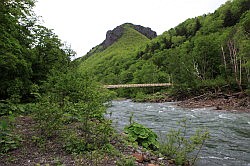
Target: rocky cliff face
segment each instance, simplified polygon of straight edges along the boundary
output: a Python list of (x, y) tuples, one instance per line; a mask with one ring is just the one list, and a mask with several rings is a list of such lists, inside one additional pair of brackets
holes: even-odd
[(156, 37), (157, 37), (157, 33), (155, 31), (151, 30), (152, 29), (148, 27), (144, 27), (140, 25), (135, 25), (131, 24), (134, 28), (136, 30), (145, 36), (150, 39), (152, 39)]
[(145, 36), (150, 39), (154, 39), (153, 38), (157, 37), (157, 33), (155, 31), (151, 30), (151, 28), (140, 26), (142, 25), (136, 25), (129, 23), (128, 23), (118, 26), (112, 30), (109, 30), (106, 34), (106, 38), (101, 45), (102, 45), (104, 49), (111, 45), (121, 37), (123, 33), (124, 27), (125, 26), (127, 25), (130, 26)]
[(121, 37), (123, 33), (123, 29), (124, 29), (122, 25), (119, 26), (112, 30), (107, 31), (106, 36), (106, 38), (101, 45), (105, 48), (106, 48), (111, 45)]

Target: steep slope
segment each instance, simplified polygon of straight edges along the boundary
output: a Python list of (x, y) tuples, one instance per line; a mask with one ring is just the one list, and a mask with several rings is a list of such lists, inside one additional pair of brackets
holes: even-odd
[[(250, 9), (250, 0), (233, 0), (227, 2), (213, 13), (206, 15), (205, 14), (196, 18), (188, 19), (174, 28), (171, 29), (154, 39), (138, 52), (137, 57), (137, 66), (143, 61), (148, 63), (152, 63), (160, 71), (169, 75), (171, 81), (177, 85), (180, 96), (185, 97), (184, 93), (189, 93), (186, 95), (198, 95), (202, 93), (223, 91), (230, 92), (241, 91), (250, 92)], [(159, 71), (155, 76), (162, 74)], [(133, 74), (134, 77), (138, 70), (138, 69)]]
[(121, 76), (122, 71), (127, 70), (131, 64), (135, 63), (136, 52), (147, 43), (151, 40), (149, 39), (156, 37), (156, 33), (150, 29), (135, 25), (127, 23), (117, 27), (113, 30), (107, 32), (106, 38), (103, 43), (102, 43), (89, 52), (86, 57), (83, 57), (83, 61), (80, 65), (80, 70), (83, 71), (91, 72), (95, 75), (97, 80), (103, 83), (111, 84), (122, 83), (120, 79), (120, 74)]

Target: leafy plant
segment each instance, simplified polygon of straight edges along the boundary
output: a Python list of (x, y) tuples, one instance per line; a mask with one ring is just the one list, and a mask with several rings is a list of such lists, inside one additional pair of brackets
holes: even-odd
[(26, 110), (26, 106), (24, 105), (14, 103), (8, 100), (1, 100), (0, 103), (0, 116), (5, 116), (15, 114), (24, 113)]
[(63, 137), (64, 147), (68, 152), (73, 153), (80, 154), (85, 152), (89, 152), (95, 150), (99, 150), (101, 149), (107, 153), (112, 152), (112, 148), (110, 144), (109, 144), (114, 132), (112, 128), (111, 127), (111, 122), (106, 120), (100, 121), (95, 121), (91, 122), (90, 120), (87, 121), (87, 125), (85, 124), (86, 120), (84, 120), (84, 121), (73, 124), (76, 125), (73, 129), (67, 129), (68, 132), (63, 134)]
[(19, 146), (21, 139), (19, 136), (12, 133), (11, 128), (12, 128), (9, 123), (5, 120), (0, 120), (0, 154), (4, 154), (11, 150), (15, 149)]
[[(193, 165), (195, 163), (198, 158), (199, 153), (205, 142), (209, 137), (209, 135), (208, 131), (199, 129), (192, 135), (188, 138), (187, 137), (187, 124), (186, 120), (183, 120), (179, 122), (181, 128), (176, 130), (172, 130), (166, 135), (166, 139), (160, 146), (159, 151), (162, 155), (167, 156), (171, 158), (174, 158), (177, 165), (182, 165), (189, 161), (190, 161), (192, 162), (189, 164)], [(191, 154), (195, 155), (194, 156), (191, 160), (190, 160), (189, 155)]]
[(40, 134), (40, 136), (46, 139), (48, 139), (52, 137), (57, 135), (60, 128), (62, 128), (62, 119), (63, 113), (61, 109), (59, 109), (58, 103), (55, 103), (48, 101), (49, 96), (48, 98), (45, 98), (43, 102), (42, 100), (37, 106), (39, 108), (35, 113), (34, 117), (37, 122), (37, 128)]
[(77, 154), (81, 154), (82, 153), (88, 148), (87, 145), (86, 141), (85, 140), (80, 138), (74, 133), (70, 132), (70, 134), (65, 135), (66, 137), (64, 139), (64, 149), (68, 152), (73, 154), (73, 153)]
[(137, 142), (138, 144), (139, 145), (145, 147), (143, 148), (152, 149), (158, 149), (159, 147), (159, 142), (157, 140), (157, 135), (150, 129), (140, 124), (136, 123), (132, 123), (124, 128), (125, 133), (129, 135), (128, 136), (129, 140), (133, 142)]

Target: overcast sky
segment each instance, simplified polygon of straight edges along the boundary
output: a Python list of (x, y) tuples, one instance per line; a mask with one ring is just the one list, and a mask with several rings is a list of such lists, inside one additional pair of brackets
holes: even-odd
[(107, 31), (115, 28), (115, 27), (124, 23), (131, 23), (148, 27), (157, 32), (158, 36), (165, 31), (176, 26), (188, 18), (192, 18), (201, 15), (214, 12), (214, 11), (228, 0), (37, 0), (35, 11), (37, 15), (42, 16), (43, 23), (47, 28), (54, 29), (54, 32), (58, 35), (61, 40), (66, 42), (71, 45), (72, 49), (77, 52), (77, 57), (83, 56), (93, 47), (101, 43), (105, 38)]

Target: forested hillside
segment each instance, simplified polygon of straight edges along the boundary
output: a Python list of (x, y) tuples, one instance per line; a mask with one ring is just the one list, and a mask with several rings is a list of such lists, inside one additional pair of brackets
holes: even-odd
[[(174, 28), (170, 29), (151, 41), (145, 44), (141, 42), (142, 46), (138, 48), (132, 49), (124, 56), (122, 52), (116, 51), (123, 38), (136, 42), (131, 36), (127, 36), (127, 34), (123, 34), (122, 38), (105, 50), (91, 56), (81, 64), (81, 70), (85, 70), (94, 69), (94, 72), (97, 76), (97, 80), (107, 84), (132, 83), (153, 83), (157, 82), (162, 83), (170, 81), (174, 84), (177, 89), (181, 89), (186, 93), (196, 95), (210, 90), (215, 91), (245, 91), (250, 88), (250, 42), (249, 38), (250, 28), (250, 0), (234, 0), (227, 2), (213, 13), (200, 16), (188, 19)], [(119, 49), (125, 47), (120, 45)]]
[(0, 100), (12, 98), (17, 102), (20, 100), (28, 100), (33, 97), (31, 94), (38, 91), (38, 86), (41, 85), (41, 81), (45, 80), (52, 69), (57, 70), (62, 68), (66, 69), (70, 61), (70, 56), (74, 56), (74, 52), (71, 49), (61, 42), (59, 38), (49, 29), (39, 24), (38, 16), (36, 16), (32, 10), (35, 4), (33, 0), (14, 1), (6, 0), (1, 0), (0, 5), (0, 78)]
[[(124, 24), (118, 27), (120, 30), (120, 37), (118, 38), (109, 46), (105, 49), (100, 51), (97, 50), (102, 46), (98, 46), (92, 50), (94, 53), (90, 52), (87, 59), (80, 65), (80, 70), (85, 71), (92, 72), (96, 77), (97, 81), (104, 83), (116, 84), (128, 82), (127, 77), (130, 77), (126, 72), (130, 67), (136, 60), (136, 56), (135, 52), (139, 50), (139, 48), (143, 46), (151, 40), (147, 37), (134, 29), (131, 24)], [(117, 36), (116, 29), (114, 31), (114, 36)], [(131, 77), (132, 79), (132, 74)]]

